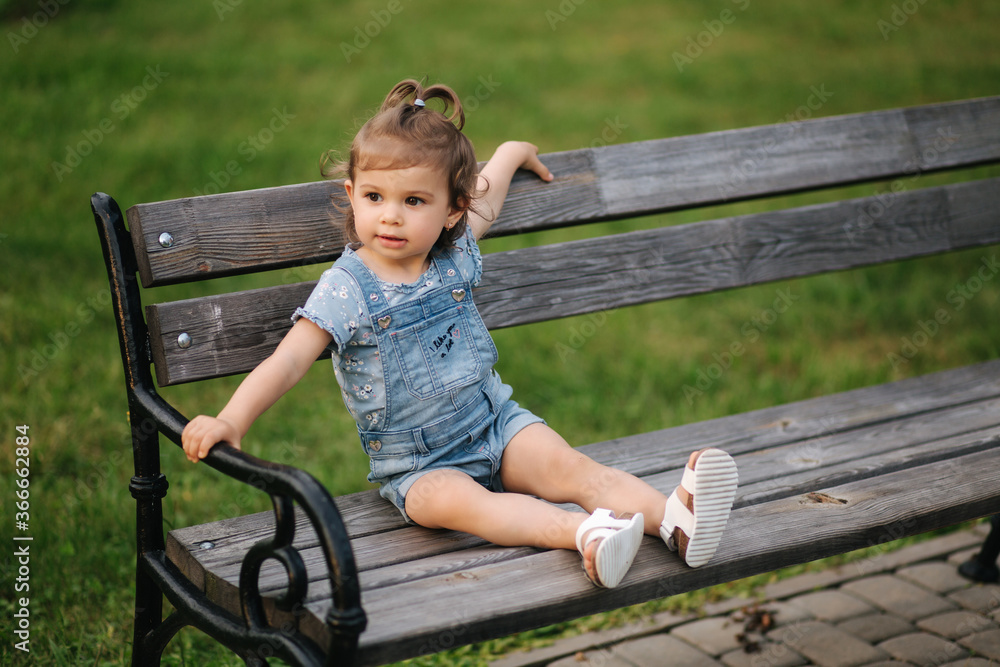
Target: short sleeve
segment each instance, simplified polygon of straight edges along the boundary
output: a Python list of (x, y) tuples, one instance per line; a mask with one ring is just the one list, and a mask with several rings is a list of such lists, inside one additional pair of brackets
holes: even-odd
[(455, 246), (452, 250), (452, 257), (465, 279), (474, 287), (479, 284), (483, 273), (481, 254), (471, 226), (467, 224), (465, 234), (455, 242)]
[(363, 311), (360, 302), (360, 295), (357, 287), (347, 271), (335, 266), (323, 273), (321, 277), (304, 306), (298, 308), (292, 316), (292, 322), (297, 321), (300, 317), (304, 317), (329, 333), (333, 338), (338, 349), (346, 345), (355, 335), (363, 318)]

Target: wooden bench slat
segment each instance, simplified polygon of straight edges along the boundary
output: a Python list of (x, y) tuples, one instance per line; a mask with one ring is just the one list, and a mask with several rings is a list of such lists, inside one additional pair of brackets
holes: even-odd
[[(995, 215), (1000, 205), (1000, 178), (898, 193), (886, 207), (882, 195), (788, 210), (748, 215), (600, 238), (484, 255), (484, 279), (474, 295), (488, 328), (498, 328), (660, 300), (920, 256), (965, 247), (1000, 243), (1000, 226)], [(163, 386), (249, 371), (269, 355), (291, 325), (289, 318), (296, 307), (303, 304), (315, 283), (311, 282), (148, 306), (147, 315), (158, 383)], [(179, 349), (176, 340), (183, 331), (194, 341), (188, 349)], [(882, 212), (870, 222), (857, 223), (873, 210)]]
[[(549, 185), (523, 173), (515, 177), (502, 213), (491, 234), (498, 235), (591, 222), (880, 179), (886, 179), (1000, 160), (1000, 96), (910, 108), (841, 116), (543, 155), (558, 180)], [(341, 188), (337, 180), (137, 205), (127, 211), (144, 287), (250, 272), (327, 262), (338, 256), (344, 244), (340, 214), (331, 206), (330, 195)], [(173, 235), (173, 246), (163, 247), (158, 239), (163, 232)]]

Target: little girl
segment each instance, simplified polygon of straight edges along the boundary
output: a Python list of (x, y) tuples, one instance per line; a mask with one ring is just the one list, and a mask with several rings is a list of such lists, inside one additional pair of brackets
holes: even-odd
[[(616, 587), (629, 569), (644, 533), (659, 536), (693, 568), (706, 563), (716, 551), (731, 508), (737, 483), (736, 465), (726, 453), (712, 448), (690, 454), (681, 484), (669, 498), (631, 474), (603, 466), (574, 449), (545, 422), (511, 400), (512, 391), (496, 374), (497, 350), (475, 306), (472, 292), (483, 270), (477, 243), (498, 215), (516, 169), (527, 169), (546, 181), (554, 180), (530, 143), (504, 142), (479, 174), (472, 144), (462, 133), (464, 115), (459, 98), (449, 87), (406, 80), (393, 87), (378, 113), (363, 126), (352, 143), (347, 163), (337, 167), (345, 176), (349, 244), (334, 265), (324, 273), (305, 305), (293, 314), (294, 325), (271, 356), (246, 377), (218, 417), (198, 416), (183, 431), (183, 448), (195, 463), (220, 441), (237, 447), (255, 419), (298, 381), (326, 347), (332, 348), (334, 370), (345, 404), (357, 422), (361, 443), (372, 464), (369, 478), (410, 523), (471, 533), (500, 545), (578, 549), (587, 575), (598, 586)], [(587, 512), (567, 511), (549, 503), (575, 503)], [(443, 102), (444, 114), (426, 105), (433, 98)]]

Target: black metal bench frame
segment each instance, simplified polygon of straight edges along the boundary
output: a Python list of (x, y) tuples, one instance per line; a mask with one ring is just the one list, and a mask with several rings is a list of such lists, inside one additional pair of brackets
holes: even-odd
[[(152, 308), (144, 319), (139, 287), (197, 279), (199, 272), (216, 276), (328, 261), (337, 256), (342, 239), (327, 229), (328, 221), (304, 215), (302, 229), (288, 229), (287, 234), (326, 235), (308, 254), (269, 256), (267, 247), (242, 257), (239, 249), (208, 262), (196, 254), (156, 268), (151, 257), (174, 246), (174, 239), (148, 222), (153, 213), (181, 211), (194, 225), (209, 225), (198, 212), (220, 206), (218, 197), (205, 197), (135, 207), (129, 211), (129, 230), (117, 202), (100, 192), (90, 199), (109, 275), (125, 376), (135, 464), (130, 490), (137, 503), (137, 570), (133, 665), (157, 664), (167, 642), (185, 625), (195, 625), (234, 651), (249, 665), (264, 665), (269, 655), (300, 665), (355, 664), (366, 620), (357, 565), (344, 519), (329, 492), (308, 473), (225, 447), (215, 447), (205, 461), (211, 468), (267, 493), (273, 501), (274, 534), (256, 543), (243, 557), (239, 577), (239, 615), (213, 601), (167, 556), (161, 502), (168, 484), (160, 469), (159, 434), (178, 444), (186, 419), (159, 395), (150, 367), (155, 364), (159, 385), (198, 380), (216, 372), (173, 362), (177, 351), (163, 341), (178, 340), (169, 309)], [(499, 234), (625, 217), (866, 181), (1000, 162), (1000, 97), (812, 121), (549, 155), (545, 158), (563, 183), (547, 192), (527, 178), (515, 178), (504, 214), (495, 227)], [(552, 285), (539, 290), (519, 284), (526, 272), (539, 272), (533, 249), (487, 257), (487, 281), (476, 296), (488, 325), (507, 326), (848, 267), (842, 257), (827, 267), (817, 253), (809, 266), (786, 266), (774, 273), (736, 257), (740, 276), (708, 275), (689, 263), (692, 278), (675, 285), (676, 267), (625, 266), (627, 280), (611, 284), (623, 289), (577, 293), (574, 299), (553, 299), (575, 266), (601, 247), (599, 240), (545, 251)], [(719, 243), (754, 244), (754, 253), (768, 245), (766, 234), (750, 241), (739, 237), (751, 225), (773, 225), (776, 233), (797, 225), (784, 211), (630, 234), (621, 252), (647, 253), (654, 243), (688, 253), (697, 262)], [(307, 618), (308, 569), (293, 542), (297, 531), (296, 503), (314, 531), (330, 583), (331, 598), (320, 640), (289, 619)], [(882, 248), (870, 241), (858, 248), (857, 266), (955, 249), (1000, 243), (1000, 222), (970, 210), (948, 213), (956, 220), (979, 214), (970, 229), (947, 229), (942, 247)], [(228, 208), (267, 221), (266, 201), (326, 202), (333, 183), (318, 183), (222, 196)], [(901, 211), (921, 211), (999, 188), (997, 179), (897, 195), (898, 210), (877, 222), (881, 225)], [(747, 575), (751, 567), (743, 560), (729, 572), (711, 568), (646, 595), (630, 591), (606, 599), (616, 606)], [(287, 582), (277, 599), (260, 595), (259, 574), (267, 559), (282, 564)], [(845, 220), (879, 201), (874, 197), (810, 211), (820, 221)], [(1000, 510), (1000, 494), (969, 499), (953, 516), (960, 521)], [(816, 546), (817, 555), (856, 549), (879, 524), (860, 527), (856, 541), (834, 536)], [(828, 146), (838, 170), (825, 170), (809, 152), (837, 135), (842, 124), (847, 147)], [(294, 285), (269, 291), (271, 301), (293, 303), (312, 286)], [(948, 147), (931, 158), (934, 119), (945, 119)], [(901, 530), (906, 535), (950, 523), (947, 517), (929, 517)], [(987, 567), (996, 561), (996, 524), (978, 560)], [(609, 607), (585, 601), (560, 614), (570, 618)], [(915, 158), (878, 160), (888, 144), (911, 151)], [(267, 330), (254, 353), (259, 357), (279, 339), (283, 332)], [(659, 182), (646, 191), (632, 192), (633, 180), (651, 175)], [(847, 487), (865, 476), (853, 474), (834, 479)], [(177, 611), (162, 619), (164, 595)], [(970, 451), (990, 450), (997, 442), (989, 438)], [(773, 566), (812, 559), (798, 553)], [(361, 662), (399, 655), (374, 651)], [(934, 213), (918, 215), (918, 224), (932, 224)], [(992, 205), (996, 195), (977, 199), (977, 206)], [(858, 233), (877, 234), (879, 229), (859, 227)], [(871, 136), (855, 130), (862, 119)], [(748, 509), (768, 495), (746, 500)], [(848, 154), (871, 149), (871, 156)]]

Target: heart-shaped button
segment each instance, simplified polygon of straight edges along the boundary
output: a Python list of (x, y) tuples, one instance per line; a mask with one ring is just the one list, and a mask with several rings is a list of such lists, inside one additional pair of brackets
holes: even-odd
[(453, 298), (458, 302), (462, 301), (466, 294), (466, 289), (453, 289), (452, 294)]
[(387, 316), (380, 317), (377, 321), (380, 327), (384, 329), (388, 328), (391, 321), (391, 317), (387, 315)]

